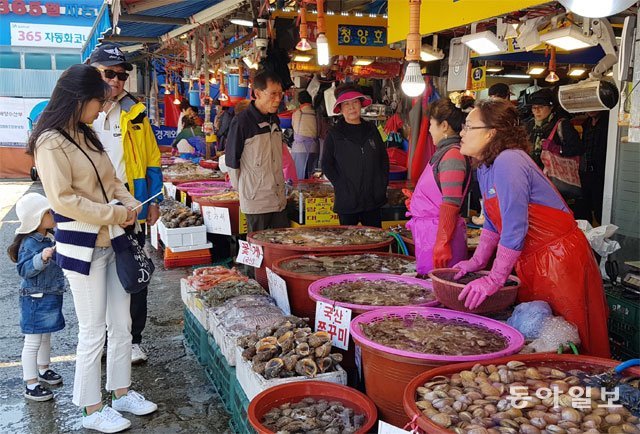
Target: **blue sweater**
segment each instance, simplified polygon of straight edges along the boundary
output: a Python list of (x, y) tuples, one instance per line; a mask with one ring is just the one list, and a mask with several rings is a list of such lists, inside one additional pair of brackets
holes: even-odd
[(46, 248), (55, 246), (53, 240), (37, 232), (30, 234), (22, 241), (18, 254), (17, 270), (22, 279), (20, 293), (21, 297), (39, 293), (50, 294), (63, 294), (65, 287), (65, 280), (62, 269), (52, 260), (44, 262), (42, 258), (42, 251)]

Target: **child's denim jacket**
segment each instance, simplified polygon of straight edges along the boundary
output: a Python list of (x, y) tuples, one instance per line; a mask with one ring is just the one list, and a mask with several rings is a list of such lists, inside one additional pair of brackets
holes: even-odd
[(62, 294), (65, 289), (65, 278), (62, 270), (55, 262), (53, 257), (47, 262), (43, 261), (41, 252), (46, 248), (54, 246), (54, 242), (51, 238), (44, 236), (38, 232), (34, 232), (26, 237), (22, 242), (19, 250), (17, 268), (19, 274), (22, 278), (20, 296), (26, 296), (39, 293), (50, 294)]

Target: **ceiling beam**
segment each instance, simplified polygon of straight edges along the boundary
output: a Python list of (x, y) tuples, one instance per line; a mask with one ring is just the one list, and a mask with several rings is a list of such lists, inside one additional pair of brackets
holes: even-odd
[(256, 35), (256, 31), (252, 31), (252, 32), (245, 36), (237, 40), (230, 44), (225, 45), (223, 49), (218, 51), (213, 54), (208, 58), (209, 62), (212, 62), (225, 55), (231, 52), (235, 48), (240, 46), (252, 39)]
[(160, 37), (163, 42), (170, 40), (199, 26), (199, 25), (204, 24), (216, 19), (221, 18), (231, 13), (237, 9), (245, 5), (245, 0), (224, 0), (204, 10), (193, 15), (189, 19), (189, 23), (173, 30)]
[(183, 25), (189, 22), (187, 18), (182, 18), (160, 17), (147, 15), (137, 14), (124, 14), (119, 17), (119, 22), (125, 22), (144, 23), (151, 24), (174, 25)]
[(159, 43), (159, 38), (153, 37), (142, 37), (119, 35), (110, 35), (103, 38), (102, 40), (108, 42), (120, 42), (148, 44)]
[(182, 2), (185, 0), (144, 0), (138, 2), (127, 5), (126, 8), (127, 12), (134, 14), (151, 9)]

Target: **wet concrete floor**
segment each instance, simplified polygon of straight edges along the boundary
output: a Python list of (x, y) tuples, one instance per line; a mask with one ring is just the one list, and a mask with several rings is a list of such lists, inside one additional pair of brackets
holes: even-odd
[[(150, 416), (141, 417), (125, 414), (132, 422), (131, 433), (230, 433), (229, 418), (219, 397), (204, 375), (204, 371), (186, 345), (182, 334), (183, 320), (183, 304), (180, 297), (179, 279), (190, 273), (189, 268), (164, 269), (161, 256), (151, 248), (156, 268), (149, 291), (148, 318), (142, 344), (150, 356), (147, 363), (132, 367), (132, 388), (158, 404), (159, 410)], [(23, 397), (24, 386), (20, 362), (23, 340), (19, 325), (18, 291), (20, 279), (13, 264), (6, 255), (6, 249), (13, 239), (18, 224), (14, 204), (26, 192), (43, 193), (40, 183), (0, 181), (0, 433), (56, 434), (60, 433), (95, 432), (82, 429), (80, 410), (71, 402), (77, 338), (77, 324), (71, 292), (65, 293), (63, 310), (67, 324), (65, 329), (52, 335), (52, 368), (63, 376), (64, 382), (59, 386), (51, 386), (56, 399), (46, 402), (30, 402)], [(107, 395), (105, 391), (103, 395), (106, 403)], [(103, 376), (106, 369), (103, 361)]]

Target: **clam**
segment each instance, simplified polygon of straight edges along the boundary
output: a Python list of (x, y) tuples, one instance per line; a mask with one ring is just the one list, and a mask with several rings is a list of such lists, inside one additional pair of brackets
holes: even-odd
[(580, 412), (573, 408), (563, 408), (561, 414), (561, 420), (566, 421), (578, 423), (582, 420), (582, 416)]
[(265, 362), (269, 360), (274, 357), (277, 352), (277, 347), (273, 344), (263, 344), (256, 349), (256, 354), (252, 359), (254, 363), (257, 362)]
[(443, 413), (436, 413), (430, 417), (431, 420), (438, 425), (447, 428), (451, 426), (451, 416), (447, 414)]
[(277, 378), (282, 370), (284, 366), (284, 361), (280, 358), (273, 358), (266, 363), (263, 376), (267, 379)]
[(607, 424), (614, 425), (618, 425), (622, 423), (623, 419), (622, 415), (618, 414), (610, 414), (606, 416), (605, 416), (604, 420)]
[(300, 375), (312, 378), (317, 375), (318, 367), (316, 363), (312, 359), (308, 358), (303, 359), (298, 361), (295, 366), (295, 371)]
[(297, 354), (302, 357), (305, 357), (310, 355), (310, 346), (308, 343), (304, 342), (299, 344), (298, 344), (295, 349), (296, 354)]
[(318, 369), (322, 374), (331, 368), (333, 364), (333, 360), (329, 357), (320, 358), (317, 362)]
[(265, 369), (266, 365), (266, 362), (254, 362), (252, 368), (253, 371), (261, 375), (264, 374)]
[(286, 355), (282, 357), (282, 358), (284, 365), (284, 369), (289, 372), (294, 371), (296, 363), (297, 363), (300, 358), (300, 356), (294, 353), (290, 353)]
[(525, 363), (518, 361), (509, 361), (506, 366), (510, 369), (513, 370), (518, 370), (523, 368), (526, 366)]
[(522, 424), (520, 427), (520, 432), (523, 434), (538, 434), (542, 433), (540, 429), (532, 425), (528, 424)]
[(259, 340), (255, 345), (256, 349), (259, 350), (261, 346), (270, 345), (277, 345), (278, 341), (276, 337), (272, 336), (268, 336)]
[(329, 341), (315, 348), (315, 357), (317, 358), (321, 358), (328, 357), (331, 352), (332, 347), (332, 343)]
[(326, 343), (331, 341), (331, 336), (328, 332), (324, 331), (320, 331), (313, 333), (309, 336), (308, 341), (309, 347), (316, 348)]
[(333, 360), (335, 366), (336, 363), (337, 364), (341, 363), (343, 360), (343, 355), (340, 353), (333, 353), (329, 355), (332, 360)]

